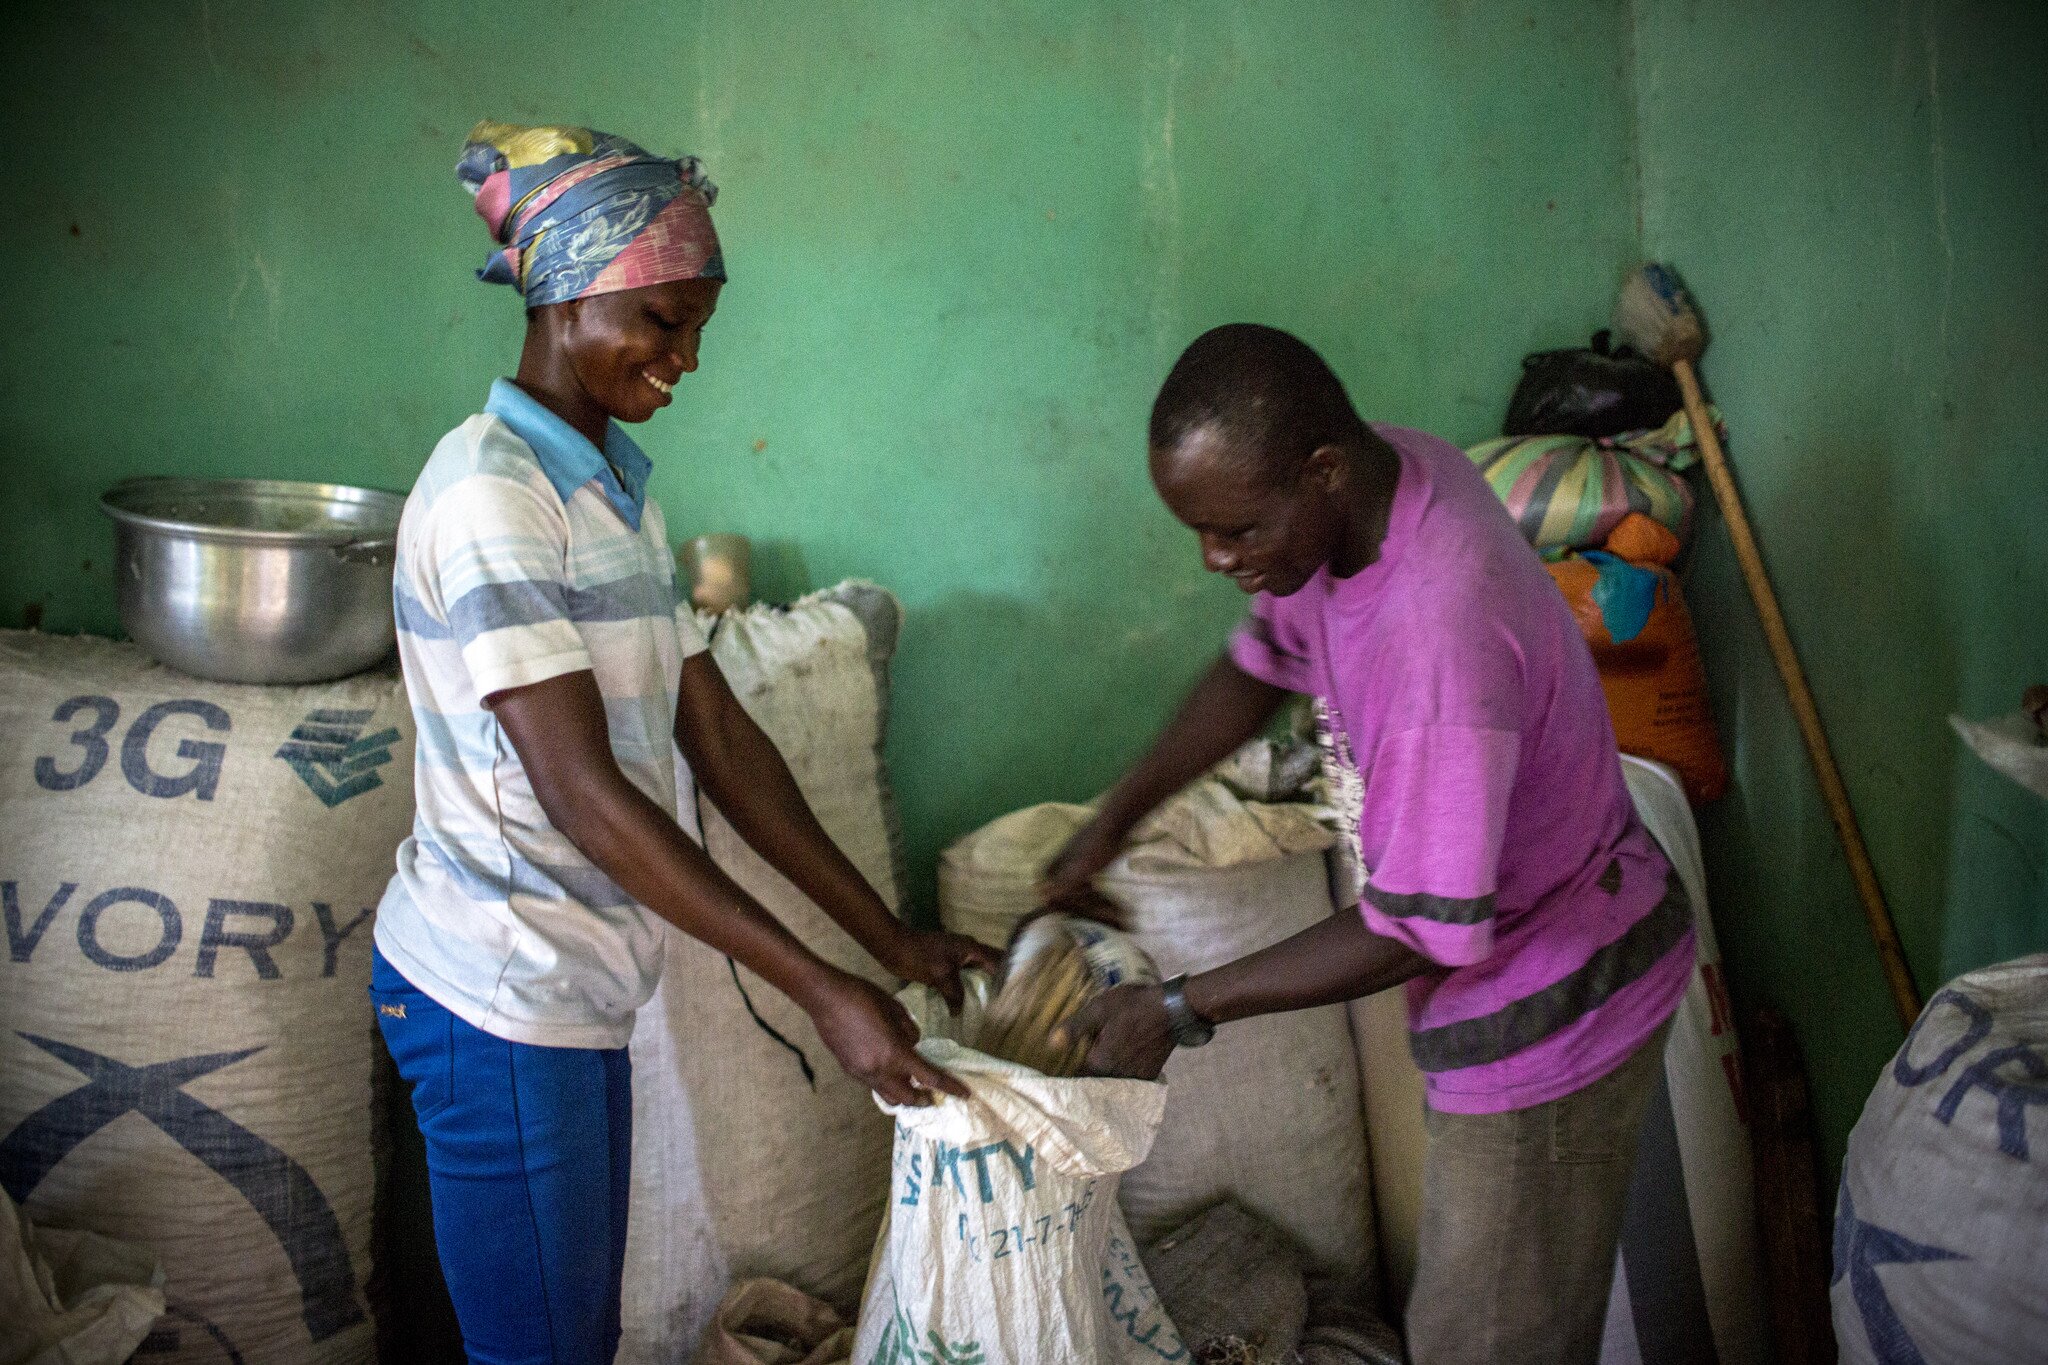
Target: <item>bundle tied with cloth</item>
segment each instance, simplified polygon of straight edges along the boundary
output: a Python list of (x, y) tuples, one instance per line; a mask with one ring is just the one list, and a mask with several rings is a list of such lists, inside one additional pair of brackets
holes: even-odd
[[(1719, 798), (1728, 786), (1728, 770), (1708, 705), (1706, 675), (1675, 567), (1691, 534), (1695, 498), (1681, 473), (1698, 461), (1703, 439), (1688, 413), (1678, 409), (1657, 427), (1605, 436), (1568, 433), (1505, 436), (1475, 445), (1468, 450), (1567, 600), (1593, 654), (1620, 748), (1665, 763), (1680, 773), (1690, 798), (1699, 804)], [(1718, 436), (1720, 417), (1709, 409), (1706, 422)]]
[(573, 126), (524, 126), (484, 120), (471, 130), (456, 172), (501, 247), (477, 273), (479, 280), (516, 287), (529, 308), (683, 279), (727, 279), (723, 256), (708, 212), (718, 193), (697, 158), (663, 159), (616, 135)]

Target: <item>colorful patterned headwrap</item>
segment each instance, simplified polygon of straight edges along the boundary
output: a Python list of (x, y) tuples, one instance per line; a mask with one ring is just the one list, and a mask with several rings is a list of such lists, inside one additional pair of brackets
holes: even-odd
[(695, 157), (673, 160), (656, 157), (620, 137), (576, 126), (530, 127), (484, 121), (471, 131), (456, 173), (497, 241), (504, 246), (477, 275), (483, 281), (514, 285), (531, 307), (688, 278), (726, 279), (724, 263), (708, 211), (718, 192)]

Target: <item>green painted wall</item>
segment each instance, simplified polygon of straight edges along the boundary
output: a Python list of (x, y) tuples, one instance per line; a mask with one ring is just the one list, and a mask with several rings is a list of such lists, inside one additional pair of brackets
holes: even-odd
[(11, 212), (0, 217), (0, 399), (18, 514), (0, 539), (0, 624), (18, 624), (33, 603), (49, 628), (111, 630), (110, 537), (94, 498), (117, 477), (164, 472), (336, 479), (405, 488), (439, 435), (472, 411), (519, 346), (518, 298), (470, 278), (491, 245), (451, 174), (463, 135), (475, 118), (588, 122), (709, 163), (734, 281), (678, 404), (641, 431), (673, 535), (732, 529), (757, 538), (770, 597), (863, 575), (895, 588), (908, 606), (891, 751), (923, 898), (938, 848), (1007, 808), (1096, 791), (1138, 747), (1242, 607), (1149, 492), (1141, 436), (1152, 391), (1181, 346), (1210, 324), (1248, 318), (1293, 327), (1323, 348), (1369, 413), (1471, 439), (1491, 433), (1522, 352), (1557, 336), (1556, 319), (1603, 295), (1634, 252), (1625, 5), (1310, 4), (590, 3), (401, 4), (166, 1), (9, 11), (0, 119), (17, 130)]
[[(517, 298), (470, 280), (489, 245), (450, 172), (475, 117), (591, 122), (710, 162), (734, 280), (682, 401), (642, 432), (674, 534), (733, 529), (755, 536), (771, 598), (861, 574), (896, 588), (908, 606), (892, 750), (921, 898), (938, 848), (1001, 810), (1098, 789), (1138, 747), (1241, 607), (1154, 501), (1141, 471), (1142, 425), (1153, 387), (1183, 343), (1214, 322), (1251, 318), (1296, 328), (1326, 351), (1368, 413), (1470, 440), (1491, 432), (1523, 350), (1569, 343), (1600, 322), (1616, 273), (1644, 247), (1685, 271), (1717, 334), (1704, 368), (1733, 429), (1733, 456), (1922, 986), (2048, 941), (2048, 811), (1961, 752), (1943, 717), (2007, 710), (2024, 682), (2047, 678), (2048, 449), (2028, 411), (2045, 370), (2048, 107), (2035, 94), (2048, 36), (2039, 6), (1607, 2), (1513, 8), (1464, 4), (645, 4), (546, 4), (168, 2), (96, 4), (0, 19), (0, 118), (18, 130), (12, 211), (0, 219), (0, 405), (17, 508), (0, 539), (0, 624), (112, 630), (111, 536), (93, 500), (126, 474), (280, 475), (400, 486), (517, 353)], [(1717, 914), (1738, 995), (1790, 1011), (1808, 1048), (1831, 1162), (1897, 1032), (1836, 847), (1719, 527), (1708, 516), (1690, 586), (1738, 784), (1704, 819)]]
[[(1635, 45), (1645, 246), (1683, 270), (1715, 333), (1702, 367), (1731, 428), (1730, 456), (1922, 992), (1972, 967), (2048, 948), (2048, 806), (1982, 765), (1948, 730), (1949, 712), (1980, 718), (2014, 709), (2023, 685), (2048, 679), (2048, 443), (2037, 412), (2048, 360), (2041, 319), (2048, 316), (2048, 110), (2039, 75), (2048, 60), (2048, 9), (2021, 3), (1777, 4), (1638, 0)], [(1702, 818), (1716, 916), (1737, 996), (1787, 1010), (1806, 1050), (1830, 1168), (1899, 1032), (1845, 866), (1718, 518), (1706, 522), (1688, 585), (1736, 778), (1732, 794)]]

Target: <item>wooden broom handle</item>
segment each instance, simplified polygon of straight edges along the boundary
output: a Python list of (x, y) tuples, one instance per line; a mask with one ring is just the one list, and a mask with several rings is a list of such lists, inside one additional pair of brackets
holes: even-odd
[(1831, 817), (1838, 833), (1903, 1027), (1910, 1028), (1921, 1010), (1921, 1000), (1905, 960), (1897, 932), (1883, 896), (1802, 667), (1799, 662), (1733, 478), (1704, 403), (1692, 363), (1682, 359), (1672, 364), (1691, 426), (1703, 456), (1709, 482), (1727, 526), (1743, 576), (1758, 613), (1772, 658), (1781, 677)]

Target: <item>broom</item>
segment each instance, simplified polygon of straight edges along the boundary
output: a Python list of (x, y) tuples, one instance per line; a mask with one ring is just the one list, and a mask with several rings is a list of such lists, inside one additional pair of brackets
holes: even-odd
[(1830, 815), (1839, 836), (1902, 1024), (1910, 1029), (1922, 1006), (1803, 670), (1797, 656), (1726, 459), (1705, 406), (1694, 367), (1707, 338), (1683, 287), (1668, 268), (1651, 262), (1638, 268), (1626, 279), (1614, 312), (1613, 329), (1640, 353), (1672, 368), (1719, 507), (1728, 528), (1742, 574), (1755, 604), (1774, 663), (1780, 674)]

